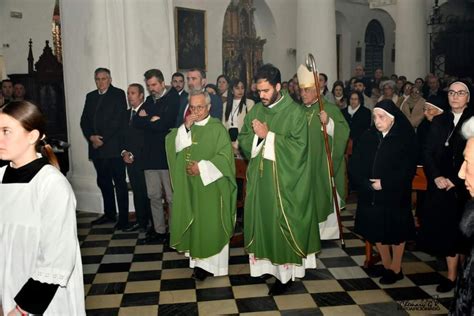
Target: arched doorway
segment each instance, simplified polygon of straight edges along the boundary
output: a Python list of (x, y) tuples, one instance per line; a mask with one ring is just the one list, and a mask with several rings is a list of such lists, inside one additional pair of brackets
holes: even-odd
[(373, 19), (369, 23), (366, 29), (365, 36), (365, 72), (367, 76), (372, 76), (376, 68), (383, 68), (383, 56), (385, 41), (384, 31), (381, 24), (378, 20)]
[(262, 39), (256, 35), (254, 20), (254, 15), (253, 0), (239, 0), (237, 1), (231, 1), (225, 13), (223, 31), (223, 73), (230, 78), (240, 78), (249, 86), (255, 71), (263, 64), (263, 46), (267, 40)]

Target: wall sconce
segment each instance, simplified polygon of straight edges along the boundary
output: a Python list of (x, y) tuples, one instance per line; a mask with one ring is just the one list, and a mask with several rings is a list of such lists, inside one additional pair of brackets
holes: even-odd
[(361, 62), (362, 48), (360, 46), (360, 41), (357, 41), (356, 54), (355, 52), (356, 56), (355, 58), (356, 62)]

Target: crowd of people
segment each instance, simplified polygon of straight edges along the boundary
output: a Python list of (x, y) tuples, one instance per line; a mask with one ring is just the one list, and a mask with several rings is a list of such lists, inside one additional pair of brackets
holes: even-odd
[[(456, 288), (456, 300), (463, 302), (452, 311), (460, 315), (472, 308), (472, 255), (465, 260), (472, 246), (471, 205), (468, 201), (472, 195), (470, 163), (474, 156), (474, 147), (467, 138), (474, 136), (474, 111), (469, 103), (473, 82), (447, 77), (440, 79), (431, 74), (412, 82), (403, 76), (385, 77), (381, 68), (376, 70), (373, 77), (366, 77), (362, 66), (356, 65), (355, 76), (345, 83), (336, 80), (330, 88), (328, 75), (320, 73), (318, 78), (302, 64), (290, 80), (282, 81), (280, 70), (268, 63), (258, 70), (248, 92), (245, 80), (220, 75), (214, 84), (208, 82), (205, 71), (198, 68), (172, 74), (169, 86), (159, 68), (144, 72), (144, 84), (130, 83), (126, 92), (112, 85), (111, 71), (106, 68), (97, 68), (93, 74), (97, 89), (87, 94), (79, 126), (88, 144), (88, 156), (97, 172), (97, 183), (103, 198), (103, 215), (93, 221), (92, 226), (113, 222), (118, 230), (145, 232), (138, 244), (163, 242), (187, 256), (196, 281), (228, 274), (229, 246), (236, 222), (236, 202), (239, 186), (235, 177), (235, 158), (248, 161), (244, 224), (244, 246), (248, 254), (251, 277), (276, 277), (268, 295), (284, 294), (295, 279), (304, 277), (306, 269), (316, 268), (316, 256), (321, 250), (321, 240), (341, 238), (339, 210), (345, 206), (346, 187), (357, 194), (355, 232), (375, 246), (381, 257), (380, 284), (393, 284), (403, 279), (402, 262), (406, 242), (416, 240), (418, 249), (446, 259), (448, 273), (436, 290), (442, 294)], [(44, 118), (35, 105), (19, 98), (10, 80), (3, 80), (0, 113), (0, 158), (11, 163), (0, 170), (2, 190), (9, 190), (7, 202), (0, 205), (1, 215), (13, 207), (35, 215), (14, 215), (0, 226), (9, 232), (0, 243), (9, 249), (23, 249), (14, 262), (37, 262), (20, 271), (5, 255), (0, 260), (0, 268), (11, 273), (8, 279), (0, 279), (3, 314), (18, 312), (38, 313), (83, 310), (83, 289), (76, 277), (82, 274), (75, 224), (75, 198), (65, 178), (52, 166), (54, 159), (44, 141)], [(412, 182), (418, 165), (424, 166), (428, 190), (419, 196), (415, 223), (412, 211)], [(137, 222), (129, 223), (127, 173), (132, 189)], [(28, 191), (27, 198), (15, 199), (20, 189)], [(31, 225), (24, 228), (20, 222), (26, 217), (31, 218)], [(33, 291), (45, 294), (31, 301)], [(32, 237), (23, 238), (29, 228)], [(58, 220), (44, 221), (45, 215)], [(65, 240), (59, 246), (54, 240)]]

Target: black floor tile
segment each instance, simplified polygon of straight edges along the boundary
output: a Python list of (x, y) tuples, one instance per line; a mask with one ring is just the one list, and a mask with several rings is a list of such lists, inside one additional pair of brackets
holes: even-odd
[(130, 270), (131, 264), (132, 263), (112, 263), (108, 264), (102, 264), (100, 265), (97, 273), (101, 273), (118, 272), (127, 272)]
[(82, 256), (82, 263), (83, 265), (88, 264), (96, 264), (101, 263), (103, 256), (99, 255), (95, 255), (97, 256)]
[(255, 284), (261, 284), (266, 282), (262, 279), (258, 277), (252, 277), (248, 274), (242, 274), (240, 275), (229, 275), (229, 280), (232, 286), (246, 285)]
[(321, 240), (321, 245), (323, 249), (332, 248), (340, 247), (340, 243), (339, 241), (331, 240)]
[(344, 250), (348, 255), (353, 256), (365, 255), (365, 247), (346, 247)]
[(108, 240), (105, 240), (101, 241), (84, 241), (81, 245), (81, 249), (84, 248), (102, 247), (106, 247), (109, 245), (109, 241)]
[(278, 309), (273, 297), (268, 296), (266, 297), (248, 298), (240, 299), (236, 299), (236, 303), (238, 308), (239, 313), (251, 312), (266, 311), (277, 311)]
[(127, 282), (134, 281), (142, 281), (155, 280), (159, 280), (161, 277), (161, 270), (155, 270), (151, 271), (145, 271), (129, 272)]
[(145, 292), (147, 293), (142, 293), (124, 294), (122, 298), (121, 305), (121, 307), (136, 306), (153, 305), (157, 305), (159, 301), (159, 292)]
[(92, 221), (93, 220), (99, 217), (99, 216), (96, 215), (98, 214), (87, 212), (76, 212), (76, 217), (79, 218), (83, 218), (90, 217)]
[(162, 268), (165, 269), (185, 268), (189, 268), (189, 259), (184, 259), (180, 260), (164, 260), (162, 263)]
[(309, 308), (308, 309), (304, 309), (286, 310), (282, 311), (279, 313), (283, 316), (322, 316), (323, 314), (319, 308)]
[(396, 301), (414, 300), (419, 299), (431, 298), (431, 296), (421, 289), (417, 287), (404, 287), (402, 288), (392, 288), (384, 289), (386, 293)]
[(348, 232), (344, 232), (343, 235), (344, 240), (353, 239), (358, 239), (358, 238), (354, 233)]
[(358, 265), (353, 259), (347, 256), (343, 256), (343, 257), (320, 258), (321, 262), (323, 263), (326, 268), (349, 267), (357, 267)]
[(404, 276), (407, 277), (414, 283), (418, 286), (429, 285), (434, 284), (438, 284), (443, 280), (446, 278), (440, 274), (436, 272), (432, 272), (428, 273), (423, 273), (409, 274)]
[(105, 254), (127, 254), (134, 253), (135, 247), (133, 246), (121, 246), (119, 247), (108, 247)]
[[(308, 292), (306, 288), (302, 282), (298, 281), (294, 281), (287, 290), (284, 294), (284, 295), (289, 294), (301, 294), (308, 293)], [(270, 284), (273, 285), (273, 284), (274, 283)]]
[(387, 302), (385, 303), (378, 303), (359, 305), (359, 306), (363, 311), (365, 315), (374, 316), (384, 315), (403, 316), (410, 315), (396, 302)]
[(243, 255), (239, 256), (230, 256), (229, 259), (229, 264), (248, 264), (249, 262), (249, 256), (247, 255)]
[(91, 227), (91, 224), (89, 223), (77, 223), (77, 228), (87, 228)]
[(93, 281), (95, 277), (95, 274), (84, 274), (83, 276), (84, 284), (92, 284)]
[(305, 277), (304, 276), (303, 280), (330, 280), (334, 279), (334, 276), (326, 269), (320, 269), (316, 268), (318, 269), (312, 269), (306, 270)]
[(420, 262), (421, 260), (410, 252), (409, 251), (405, 251), (403, 257), (402, 261), (405, 262)]
[(161, 292), (166, 291), (170, 291), (188, 289), (195, 289), (196, 285), (196, 281), (193, 279), (188, 278), (190, 279), (179, 279), (165, 280), (161, 280), (161, 284), (160, 289)]
[(133, 239), (137, 239), (139, 234), (138, 232), (134, 233), (126, 233), (114, 234), (112, 237), (113, 240)]
[(232, 299), (234, 298), (233, 294), (232, 287), (220, 287), (222, 288), (218, 288), (200, 289), (196, 290), (197, 302), (203, 301), (218, 300)]
[(116, 294), (121, 294), (125, 291), (126, 283), (122, 282), (124, 283), (112, 283), (96, 284), (92, 284), (92, 285), (89, 291), (88, 295), (95, 295)]
[(382, 264), (377, 264), (372, 266), (371, 266), (368, 268), (362, 267), (362, 269), (366, 272), (369, 277), (381, 277), (384, 270), (384, 268)]
[(342, 279), (338, 280), (339, 284), (343, 287), (345, 291), (351, 291), (368, 290), (379, 289), (379, 286), (370, 278), (360, 278), (358, 279)]
[(158, 312), (160, 316), (166, 315), (175, 316), (181, 316), (181, 315), (185, 316), (198, 315), (198, 308), (197, 303), (184, 303), (180, 304), (169, 304), (159, 305), (159, 307)]
[(119, 312), (119, 308), (105, 308), (103, 309), (99, 309), (87, 310), (87, 316), (117, 316)]
[(330, 306), (351, 305), (355, 304), (354, 300), (352, 298), (348, 293), (344, 292), (329, 292), (327, 293), (317, 293), (311, 294), (318, 307)]
[(115, 230), (113, 227), (111, 228), (92, 228), (89, 233), (89, 235), (96, 235), (109, 234), (113, 234)]
[[(162, 260), (163, 254), (161, 253), (147, 253), (143, 254), (134, 254), (133, 258), (133, 262), (139, 262), (154, 261), (158, 261)], [(162, 267), (163, 269), (166, 267)]]

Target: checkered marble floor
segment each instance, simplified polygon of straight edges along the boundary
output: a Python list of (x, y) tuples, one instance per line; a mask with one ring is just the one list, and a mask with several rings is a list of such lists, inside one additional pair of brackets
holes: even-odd
[(284, 296), (267, 296), (268, 291), (274, 279), (264, 280), (250, 277), (247, 257), (242, 247), (230, 248), (229, 276), (209, 278), (204, 281), (196, 281), (191, 278), (192, 271), (188, 266), (188, 259), (163, 244), (137, 245), (139, 233), (127, 233), (115, 231), (112, 224), (108, 224), (91, 227), (90, 223), (98, 214), (78, 212), (78, 232), (81, 246), (86, 296), (87, 315), (210, 315), (214, 314), (283, 315), (420, 315), (447, 314), (453, 293), (438, 295), (434, 289), (446, 271), (435, 272), (444, 268), (442, 262), (421, 252), (406, 251), (403, 262), (404, 279), (393, 285), (386, 286), (378, 283), (378, 278), (371, 277), (371, 273), (363, 268), (364, 257), (364, 242), (352, 234), (354, 205), (350, 205), (342, 214), (346, 249), (342, 250), (335, 241), (324, 242), (322, 251), (319, 256), (317, 269), (307, 270), (305, 278), (295, 282)]

